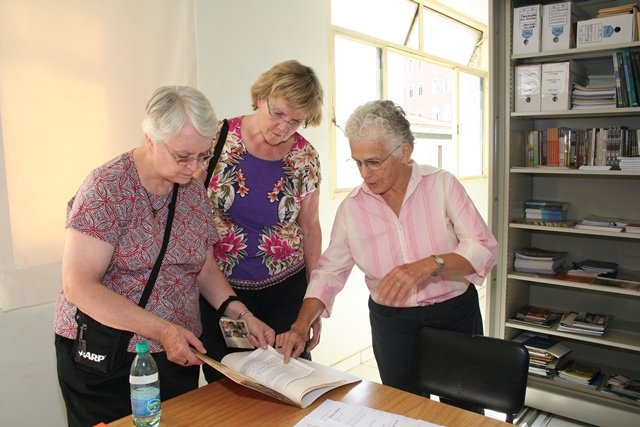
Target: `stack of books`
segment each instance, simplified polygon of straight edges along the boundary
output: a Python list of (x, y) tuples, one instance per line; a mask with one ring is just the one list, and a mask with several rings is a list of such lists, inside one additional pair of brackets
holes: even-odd
[(640, 379), (634, 379), (622, 374), (617, 374), (611, 376), (608, 380), (603, 390), (610, 392), (623, 397), (631, 399), (640, 403)]
[(515, 338), (514, 341), (522, 343), (527, 348), (530, 358), (529, 369), (529, 373), (536, 375), (547, 377), (553, 377), (557, 375), (557, 369), (565, 360), (571, 349), (559, 341), (551, 338), (545, 335), (536, 334), (529, 332), (524, 332)]
[(570, 383), (577, 384), (591, 388), (596, 389), (600, 388), (603, 384), (604, 380), (604, 375), (598, 367), (589, 363), (575, 360), (571, 360), (558, 370), (558, 376), (554, 378), (555, 380), (566, 381)]
[(619, 166), (621, 170), (632, 171), (636, 171), (640, 170), (640, 156), (635, 157), (623, 156), (618, 158)]
[(602, 336), (613, 317), (612, 315), (595, 313), (570, 311), (563, 314), (558, 327), (558, 331), (574, 333), (586, 335), (598, 336)]
[(546, 200), (536, 200), (533, 199), (525, 201), (525, 219), (530, 220), (548, 222), (555, 222), (566, 221), (569, 205), (567, 202), (563, 202)]
[(574, 270), (570, 270), (574, 275), (578, 275), (578, 270), (583, 271), (585, 275), (594, 275), (606, 277), (616, 277), (618, 272), (618, 264), (613, 262), (589, 259), (578, 262), (575, 262), (574, 265), (577, 268)]
[(607, 86), (597, 87), (589, 85), (583, 86), (577, 83), (574, 83), (571, 97), (572, 101), (572, 109), (583, 109), (606, 108), (616, 108), (616, 89), (614, 77), (611, 75), (610, 82)]
[(627, 224), (627, 222), (621, 218), (613, 217), (608, 217), (596, 215), (589, 215), (581, 220), (574, 228), (580, 229), (613, 232), (621, 232)]
[(561, 270), (565, 263), (567, 252), (546, 250), (533, 247), (528, 247), (515, 252), (514, 270), (522, 272), (541, 274), (554, 274)]
[(625, 225), (625, 231), (628, 233), (640, 233), (640, 223), (629, 223)]
[(561, 319), (562, 312), (551, 310), (550, 308), (527, 305), (525, 305), (513, 316), (512, 316), (510, 320), (515, 322), (527, 324), (533, 326), (537, 326), (549, 328), (555, 325)]

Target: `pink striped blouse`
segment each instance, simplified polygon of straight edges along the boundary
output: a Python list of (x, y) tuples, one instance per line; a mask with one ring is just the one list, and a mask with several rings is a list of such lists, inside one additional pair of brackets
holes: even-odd
[(365, 274), (365, 281), (373, 300), (377, 302), (377, 286), (380, 279), (396, 266), (412, 262), (436, 254), (457, 253), (469, 261), (476, 272), (459, 281), (430, 278), (418, 286), (417, 292), (410, 294), (402, 306), (409, 307), (429, 305), (447, 300), (464, 293), (470, 283), (480, 284), (485, 276), (496, 263), (497, 242), (460, 182), (449, 172), (426, 165), (419, 165), (413, 162), (412, 173), (400, 212), (398, 217), (380, 196), (372, 193), (364, 183), (352, 191), (340, 205), (335, 217), (329, 246), (322, 255), (317, 269), (313, 271), (305, 297), (319, 298), (327, 308), (326, 316), (330, 314), (336, 296), (342, 289), (354, 265), (358, 266)]

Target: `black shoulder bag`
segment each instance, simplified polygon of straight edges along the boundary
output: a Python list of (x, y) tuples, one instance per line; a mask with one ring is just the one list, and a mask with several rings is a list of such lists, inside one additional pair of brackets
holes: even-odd
[(210, 160), (208, 165), (206, 178), (204, 182), (205, 189), (207, 189), (214, 170), (224, 145), (228, 132), (228, 121), (224, 118), (219, 134), (212, 158)]
[[(126, 357), (128, 345), (133, 333), (129, 331), (120, 330), (104, 325), (78, 309), (75, 316), (77, 323), (77, 334), (73, 347), (73, 359), (79, 367), (91, 372), (107, 376), (119, 369), (122, 365)], [(174, 184), (171, 201), (168, 210), (168, 216), (163, 241), (160, 252), (152, 270), (138, 305), (143, 308), (146, 306), (159, 272), (168, 245), (174, 214), (179, 184)]]

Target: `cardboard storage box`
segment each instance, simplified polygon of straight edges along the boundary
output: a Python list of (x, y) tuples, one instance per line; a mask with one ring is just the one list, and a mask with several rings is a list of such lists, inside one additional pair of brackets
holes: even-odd
[(591, 47), (595, 45), (601, 45), (631, 42), (636, 40), (636, 33), (635, 22), (636, 18), (635, 14), (630, 14), (616, 15), (577, 22), (576, 41), (576, 47)]

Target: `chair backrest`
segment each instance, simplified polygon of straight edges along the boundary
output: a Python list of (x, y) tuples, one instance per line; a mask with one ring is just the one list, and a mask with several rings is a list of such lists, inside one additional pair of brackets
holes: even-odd
[(507, 414), (507, 421), (511, 422), (513, 414), (521, 410), (524, 405), (528, 373), (529, 355), (525, 346), (516, 342), (483, 336), (466, 334), (427, 327), (423, 327), (418, 332), (415, 349), (415, 360), (413, 368), (414, 384), (420, 391), (459, 401)]

